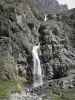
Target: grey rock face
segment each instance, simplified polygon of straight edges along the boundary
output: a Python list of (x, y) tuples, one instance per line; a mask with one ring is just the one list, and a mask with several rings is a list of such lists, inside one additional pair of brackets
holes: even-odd
[[(18, 79), (16, 78), (18, 75), (22, 77), (26, 77), (26, 69), (28, 72), (27, 76), (29, 74), (29, 70), (31, 72), (28, 68), (30, 67), (31, 70), (32, 66), (32, 61), (30, 61), (32, 58), (30, 60), (32, 48), (35, 43), (35, 45), (37, 44), (39, 40), (38, 41), (39, 34), (37, 30), (38, 30), (39, 22), (33, 14), (29, 6), (27, 5), (26, 4), (23, 8), (23, 4), (21, 4), (17, 5), (17, 8), (14, 4), (10, 4), (10, 7), (9, 4), (3, 1), (3, 4), (0, 4), (1, 5), (0, 8), (1, 6), (0, 13), (0, 78), (5, 79), (9, 79), (13, 80), (14, 79)], [(30, 24), (31, 26), (28, 25)], [(8, 6), (5, 6), (6, 5)]]
[(26, 4), (30, 5), (30, 7), (34, 13), (34, 14), (39, 20), (43, 21), (45, 13), (47, 16), (48, 14), (57, 13), (64, 11), (67, 11), (68, 10), (68, 6), (66, 4), (64, 5), (60, 5), (58, 1), (56, 0), (5, 0), (6, 2), (11, 3), (17, 3), (15, 2), (19, 3), (23, 3), (22, 2)]
[[(27, 5), (23, 5), (23, 3), (7, 3), (4, 1), (3, 0), (1, 4), (0, 2), (0, 43), (0, 66), (0, 78), (5, 79), (15, 79), (18, 75), (22, 77), (26, 77), (26, 76), (31, 78), (32, 76), (32, 68), (33, 64), (31, 51), (33, 46), (38, 44), (39, 40), (41, 43), (41, 52), (39, 55), (41, 60), (42, 70), (42, 74), (43, 74), (45, 79), (58, 78), (63, 77), (69, 74), (68, 71), (69, 69), (74, 68), (75, 64), (75, 50), (74, 52), (75, 46), (74, 42), (75, 36), (75, 13), (75, 9), (68, 12), (65, 12), (57, 15), (56, 18), (50, 19), (51, 20), (44, 23), (41, 24), (41, 22), (42, 21), (37, 20), (37, 16), (36, 18), (34, 11), (26, 4)], [(41, 25), (40, 27), (40, 23)], [(39, 32), (38, 30), (39, 28)]]
[[(75, 66), (75, 56), (74, 47), (72, 46), (73, 44), (71, 45), (72, 42), (69, 41), (71, 41), (70, 39), (71, 37), (69, 36), (73, 35), (70, 33), (74, 32), (74, 28), (72, 29), (69, 24), (68, 24), (65, 22), (67, 20), (62, 18), (62, 20), (58, 21), (56, 21), (53, 19), (42, 24), (39, 30), (39, 32), (41, 35), (40, 39), (41, 43), (42, 59), (43, 57), (42, 62), (43, 64), (44, 62), (43, 68), (46, 78), (49, 77), (50, 79), (48, 72), (50, 73), (50, 69), (49, 71), (50, 66), (51, 66), (53, 70), (52, 73), (53, 77), (56, 78), (64, 77), (68, 75), (70, 73), (66, 72), (74, 67), (72, 66)], [(65, 14), (64, 16), (69, 16)], [(61, 21), (64, 20), (65, 20), (65, 21)], [(74, 19), (73, 20), (74, 22)]]

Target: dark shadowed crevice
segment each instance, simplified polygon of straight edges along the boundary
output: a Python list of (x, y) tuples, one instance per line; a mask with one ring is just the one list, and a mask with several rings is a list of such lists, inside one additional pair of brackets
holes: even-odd
[(32, 30), (34, 26), (34, 24), (32, 23), (28, 23), (28, 27)]

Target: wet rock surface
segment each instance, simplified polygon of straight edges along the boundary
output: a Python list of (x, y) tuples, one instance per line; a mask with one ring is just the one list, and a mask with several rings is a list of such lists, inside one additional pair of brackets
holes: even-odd
[(65, 89), (72, 88), (75, 86), (75, 75), (74, 74), (67, 77), (58, 79), (51, 80), (46, 82), (45, 81), (43, 85), (35, 88), (31, 88), (30, 91), (32, 93), (36, 93), (38, 95), (44, 100), (48, 99), (49, 100), (48, 98), (50, 98), (54, 95), (58, 95), (56, 96), (61, 95), (61, 89)]

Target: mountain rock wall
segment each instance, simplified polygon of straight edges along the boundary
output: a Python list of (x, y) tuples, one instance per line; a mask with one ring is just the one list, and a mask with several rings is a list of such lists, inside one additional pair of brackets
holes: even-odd
[(40, 17), (37, 15), (35, 13), (28, 4), (20, 3), (16, 2), (14, 3), (10, 3), (6, 2), (3, 0), (1, 0), (0, 5), (0, 78), (3, 79), (8, 79), (13, 80), (17, 79), (17, 76), (24, 77), (32, 77), (32, 73), (33, 67), (32, 69), (33, 64), (32, 57), (32, 47), (38, 44), (40, 40), (41, 44), (41, 46), (39, 55), (41, 62), (42, 72), (44, 80), (45, 79), (59, 78), (64, 77), (70, 74), (74, 73), (75, 63), (75, 42), (74, 44), (75, 38), (75, 9), (58, 14), (56, 14), (56, 18), (55, 19), (51, 19), (45, 22), (40, 21)]
[[(23, 4), (9, 4), (4, 1), (2, 1), (2, 3), (0, 5), (0, 78), (5, 79), (11, 79), (11, 80), (16, 77), (15, 76), (19, 74), (19, 76), (26, 77), (26, 71), (31, 62), (31, 54), (32, 48), (35, 43), (37, 44), (39, 40), (38, 39), (39, 33), (37, 32), (39, 24), (39, 22), (35, 17), (32, 12), (29, 6), (27, 5), (23, 6)], [(30, 72), (31, 74), (31, 71)]]

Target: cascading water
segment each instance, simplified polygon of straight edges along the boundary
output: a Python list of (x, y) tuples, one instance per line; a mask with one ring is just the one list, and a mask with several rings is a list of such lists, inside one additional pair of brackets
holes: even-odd
[(39, 42), (38, 46), (34, 46), (32, 51), (33, 61), (33, 65), (34, 63), (33, 68), (33, 78), (34, 82), (33, 83), (33, 87), (37, 87), (43, 84), (42, 77), (42, 72), (41, 68), (40, 61), (38, 54), (38, 49), (40, 48), (40, 44)]
[(47, 20), (47, 15), (43, 15), (46, 16), (44, 18), (44, 22), (48, 21)]

